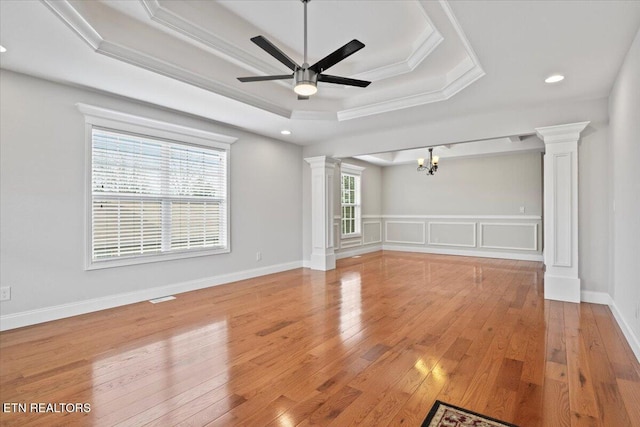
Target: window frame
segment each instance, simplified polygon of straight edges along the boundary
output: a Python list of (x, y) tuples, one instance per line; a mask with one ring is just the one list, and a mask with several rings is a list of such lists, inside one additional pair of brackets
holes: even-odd
[[(340, 167), (341, 168), (340, 179), (340, 234), (342, 239), (360, 237), (362, 234), (362, 171), (366, 168), (350, 164), (342, 163)], [(354, 187), (355, 203), (343, 203), (344, 181), (344, 176), (354, 177)], [(344, 233), (344, 225), (346, 220), (351, 220), (351, 218), (347, 219), (343, 215), (345, 207), (354, 207), (354, 231), (350, 233)]]
[[(85, 116), (85, 234), (84, 269), (90, 270), (165, 261), (220, 254), (231, 252), (231, 225), (230, 208), (231, 204), (230, 183), (231, 145), (237, 138), (186, 126), (148, 118), (86, 104), (78, 103), (77, 108)], [(143, 254), (119, 258), (97, 260), (93, 260), (92, 247), (93, 223), (92, 218), (92, 147), (92, 131), (94, 127), (116, 132), (161, 140), (182, 145), (221, 150), (226, 151), (226, 237), (226, 246), (219, 248), (199, 248), (151, 254)]]

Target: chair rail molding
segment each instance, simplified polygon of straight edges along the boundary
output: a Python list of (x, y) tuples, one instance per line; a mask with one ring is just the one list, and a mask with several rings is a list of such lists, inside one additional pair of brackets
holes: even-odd
[(546, 268), (544, 280), (544, 294), (546, 299), (580, 303), (580, 282), (578, 264), (578, 141), (582, 132), (591, 122), (584, 122), (537, 128), (536, 133), (545, 144), (544, 167), (544, 210), (543, 214), (545, 247), (544, 254), (544, 263)]

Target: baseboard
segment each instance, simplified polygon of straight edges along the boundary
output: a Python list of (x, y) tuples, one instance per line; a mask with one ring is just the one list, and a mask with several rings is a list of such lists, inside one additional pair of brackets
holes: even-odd
[(613, 302), (609, 294), (604, 292), (588, 291), (581, 291), (580, 296), (581, 302), (591, 303), (611, 306)]
[(356, 248), (341, 251), (336, 253), (336, 259), (341, 259), (359, 255), (365, 254), (382, 250), (382, 244), (374, 244), (372, 245), (361, 246)]
[(0, 316), (0, 331), (8, 330), (93, 312), (171, 295), (210, 287), (299, 268), (303, 266), (302, 261), (291, 262), (210, 277), (164, 286), (81, 301), (49, 307), (10, 314)]
[(470, 250), (448, 249), (425, 247), (402, 246), (385, 244), (381, 246), (383, 250), (394, 251), (412, 252), (434, 254), (464, 256), (490, 258), (509, 259), (513, 260), (534, 261), (538, 261), (542, 262), (543, 258), (542, 254), (532, 254), (520, 253), (504, 252), (486, 251)]
[(640, 340), (633, 332), (618, 309), (614, 301), (612, 300), (609, 306), (618, 324), (637, 359), (640, 363)]
[(583, 302), (606, 305), (610, 307), (612, 313), (625, 338), (639, 362), (640, 362), (640, 339), (637, 338), (618, 309), (614, 301), (607, 292), (581, 291), (581, 301)]

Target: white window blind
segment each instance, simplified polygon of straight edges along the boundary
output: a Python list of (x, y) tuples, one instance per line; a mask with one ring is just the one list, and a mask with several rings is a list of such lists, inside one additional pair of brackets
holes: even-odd
[(91, 130), (91, 253), (92, 261), (109, 260), (206, 249), (223, 249), (228, 247), (227, 224), (227, 150), (191, 145), (112, 130), (94, 126)]

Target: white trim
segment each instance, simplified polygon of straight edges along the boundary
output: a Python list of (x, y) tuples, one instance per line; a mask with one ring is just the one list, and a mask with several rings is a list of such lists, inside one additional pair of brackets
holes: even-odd
[(614, 316), (620, 328), (628, 343), (636, 357), (636, 358), (640, 363), (640, 338), (635, 335), (632, 329), (628, 324), (620, 312), (618, 308), (613, 299), (611, 299), (611, 304), (609, 305)]
[[(465, 50), (466, 56), (454, 69), (448, 73), (441, 88), (412, 95), (333, 112), (300, 111), (285, 108), (266, 99), (246, 92), (201, 73), (197, 73), (175, 64), (139, 50), (105, 39), (73, 6), (69, 0), (43, 0), (44, 4), (52, 11), (97, 53), (119, 60), (235, 100), (286, 118), (301, 118), (315, 120), (335, 120), (342, 121), (411, 107), (449, 99), (453, 96), (485, 75), (477, 57), (449, 6), (445, 0), (440, 0), (441, 5)], [(248, 53), (201, 27), (192, 23), (163, 7), (158, 0), (140, 0), (151, 20), (167, 28), (206, 45), (219, 56), (232, 63), (249, 70), (258, 70), (265, 74), (271, 74), (267, 70), (274, 70), (274, 66)], [(380, 77), (371, 80), (377, 80), (413, 70), (421, 62), (435, 50), (443, 38), (425, 14), (428, 23), (432, 30), (428, 35), (423, 34), (412, 45), (416, 47), (405, 61), (368, 71)]]
[(152, 72), (160, 74), (233, 99), (286, 118), (290, 118), (292, 114), (291, 110), (279, 106), (259, 97), (247, 93), (228, 85), (212, 79), (205, 75), (199, 74), (132, 48), (104, 39), (96, 30), (73, 6), (68, 0), (43, 0), (45, 5), (49, 8), (97, 53), (143, 68)]
[(334, 236), (333, 234), (334, 240), (334, 246), (335, 250), (337, 250), (341, 248), (340, 229), (340, 224), (339, 222), (335, 222), (333, 223), (334, 231)]
[(567, 124), (536, 128), (536, 135), (546, 144), (544, 145), (550, 144), (568, 142), (574, 142), (580, 140), (581, 132), (590, 124), (589, 120), (584, 122), (579, 122)]
[(74, 31), (93, 49), (97, 51), (103, 41), (103, 39), (100, 35), (68, 1), (64, 1), (42, 0), (42, 2), (62, 20), (67, 25)]
[[(337, 112), (338, 120), (342, 121), (416, 106), (446, 100), (450, 98), (482, 77), (486, 74), (481, 65), (478, 58), (456, 18), (450, 6), (446, 0), (440, 0), (439, 3), (461, 42), (467, 55), (456, 68), (456, 73), (448, 73), (445, 85), (439, 89), (415, 94), (344, 110)], [(457, 70), (461, 68), (465, 70), (461, 72)]]
[[(426, 243), (425, 238), (425, 233), (426, 231), (424, 222), (406, 221), (385, 221), (385, 225), (384, 242), (392, 243), (413, 244), (419, 244), (423, 245)], [(389, 240), (387, 236), (388, 236), (388, 223), (402, 224), (418, 224), (422, 226), (422, 230), (421, 235), (422, 237), (422, 241), (405, 241)]]
[(199, 129), (158, 120), (123, 112), (87, 104), (81, 103), (76, 103), (76, 107), (85, 117), (85, 122), (97, 126), (112, 127), (117, 126), (119, 129), (123, 127), (128, 131), (163, 138), (181, 141), (218, 148), (228, 149), (230, 144), (236, 142), (238, 138)]
[[(119, 111), (82, 103), (76, 103), (76, 107), (85, 117), (85, 210), (84, 231), (85, 235), (84, 270), (92, 270), (188, 258), (220, 254), (231, 252), (231, 217), (230, 213), (231, 201), (230, 182), (231, 146), (238, 138), (177, 124), (158, 120)], [(227, 240), (226, 247), (197, 250), (189, 250), (178, 252), (168, 252), (150, 255), (138, 255), (125, 258), (106, 259), (97, 261), (92, 258), (92, 190), (91, 186), (92, 168), (92, 130), (94, 126), (102, 127), (119, 132), (128, 132), (181, 144), (190, 144), (224, 151), (226, 159), (226, 232)]]
[(0, 331), (8, 330), (74, 316), (149, 300), (156, 298), (202, 289), (252, 278), (299, 268), (304, 264), (300, 261), (294, 261), (270, 266), (230, 273), (138, 291), (107, 296), (15, 313), (0, 316)]
[(382, 215), (378, 214), (379, 215), (372, 215), (368, 214), (370, 215), (362, 215), (361, 218), (366, 219), (378, 218), (382, 218)]
[(590, 291), (584, 291), (584, 290), (580, 292), (581, 296), (580, 298), (581, 302), (596, 304), (607, 305), (611, 306), (613, 302), (609, 294), (604, 292)]
[(373, 216), (369, 215), (366, 217), (384, 218), (382, 219), (390, 218), (413, 219), (474, 219), (497, 220), (540, 220), (543, 218), (539, 215), (393, 215), (385, 214), (383, 215), (379, 215)]
[[(538, 251), (538, 223), (480, 223), (479, 232), (480, 237), (479, 240), (479, 247), (482, 248), (496, 249), (513, 250), (517, 250)], [(512, 247), (502, 246), (492, 246), (483, 244), (483, 239), (484, 235), (483, 228), (485, 225), (494, 226), (518, 226), (533, 227), (533, 248)]]
[(542, 262), (543, 260), (542, 255), (538, 254), (510, 253), (506, 252), (484, 251), (469, 249), (470, 250), (458, 249), (451, 249), (427, 247), (418, 247), (394, 245), (389, 245), (384, 244), (382, 250), (411, 252), (433, 254), (451, 255), (472, 257), (493, 258), (516, 260), (531, 261)]
[(423, 60), (427, 58), (444, 39), (444, 38), (429, 21), (430, 26), (429, 31), (425, 31), (412, 45), (416, 45), (416, 47), (406, 60), (386, 65), (367, 71), (353, 75), (352, 78), (375, 81), (379, 81), (388, 78), (393, 77), (412, 72)]
[(350, 249), (352, 250), (336, 253), (336, 259), (341, 259), (348, 258), (353, 256), (358, 255), (380, 251), (382, 250), (382, 245), (368, 246), (369, 245), (354, 249)]
[(345, 234), (340, 233), (340, 239), (343, 240), (348, 240), (352, 239), (361, 238), (362, 237), (362, 233), (360, 232), (353, 232), (355, 233)]
[[(113, 259), (98, 260), (96, 261), (91, 259), (91, 244), (90, 239), (87, 242), (88, 248), (85, 265), (85, 270), (89, 271), (117, 267), (167, 261), (222, 254), (231, 252), (229, 243), (226, 248), (215, 249), (189, 250), (146, 255), (138, 255)], [(91, 226), (90, 221), (87, 221), (90, 228)], [(89, 233), (91, 232), (89, 227)]]
[[(461, 247), (477, 247), (477, 230), (475, 222), (433, 222), (429, 221), (428, 224), (428, 235), (427, 244), (430, 245), (440, 246)], [(432, 235), (431, 226), (432, 224), (449, 225), (473, 225), (473, 245), (465, 244), (446, 243), (432, 242), (431, 239), (431, 233)]]
[(140, 0), (151, 19), (156, 22), (172, 30), (179, 32), (193, 40), (203, 43), (215, 51), (218, 55), (243, 68), (251, 72), (265, 74), (279, 74), (282, 70), (248, 53), (236, 45), (230, 43), (206, 29), (199, 26), (185, 19), (181, 16), (167, 9), (160, 4), (158, 0)]
[[(363, 241), (363, 245), (367, 245), (371, 244), (382, 243), (382, 236), (383, 238), (382, 229), (382, 221), (363, 221), (362, 224)], [(376, 224), (376, 222), (379, 226), (379, 233), (380, 239), (378, 240), (373, 241), (369, 242), (365, 242), (365, 225), (368, 224)]]
[[(557, 267), (572, 267), (573, 253), (574, 248), (572, 246), (573, 241), (571, 221), (573, 218), (573, 211), (574, 207), (572, 203), (573, 195), (573, 184), (572, 179), (573, 175), (572, 171), (573, 167), (573, 152), (565, 152), (567, 153), (552, 154), (553, 166), (553, 214), (553, 261), (552, 266)], [(560, 262), (558, 244), (562, 236), (558, 233), (558, 224), (561, 218), (558, 212), (558, 208), (560, 204), (558, 198), (558, 185), (560, 173), (559, 174), (558, 158), (568, 158), (568, 166), (565, 170), (565, 174), (568, 179), (567, 186), (568, 184), (569, 197), (567, 201), (569, 206), (567, 215), (563, 215), (562, 219), (566, 222), (569, 222), (569, 234), (564, 245), (568, 248), (564, 251), (569, 253), (561, 254), (568, 259)]]
[(345, 163), (340, 163), (340, 167), (341, 173), (349, 174), (350, 175), (361, 176), (363, 171), (367, 168), (351, 164)]
[(568, 276), (560, 276), (556, 274), (550, 268), (546, 268), (544, 276), (544, 298), (547, 299), (566, 302), (579, 303), (581, 296), (581, 282), (579, 278)]
[(341, 241), (340, 244), (340, 248), (350, 248), (354, 247), (363, 246), (361, 237), (356, 239), (351, 241), (352, 240)]
[(343, 110), (337, 112), (338, 121), (344, 121), (353, 119), (387, 112), (394, 111), (447, 100), (485, 75), (486, 73), (476, 64), (465, 73), (442, 88), (435, 90), (392, 99), (380, 102)]
[[(362, 236), (362, 219), (361, 215), (362, 209), (362, 173), (365, 169), (365, 167), (340, 162), (340, 167), (340, 227), (341, 239), (348, 239)], [(352, 204), (346, 204), (342, 202), (343, 185), (344, 183), (343, 178), (346, 174), (347, 177), (352, 177), (354, 181), (354, 188), (355, 202)], [(355, 229), (352, 233), (342, 234), (344, 217), (343, 219), (342, 216), (345, 205), (354, 208), (354, 218)]]

